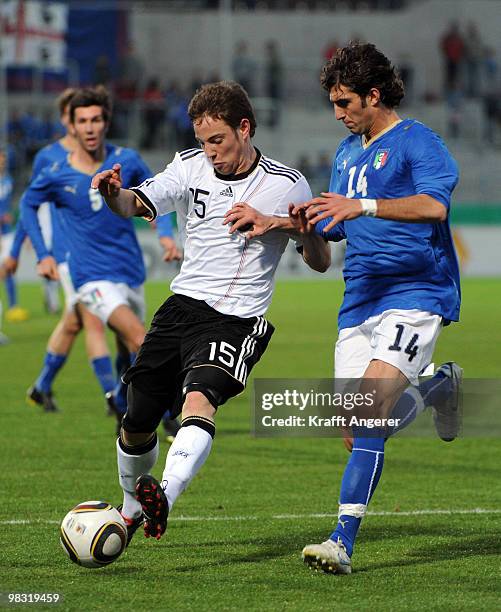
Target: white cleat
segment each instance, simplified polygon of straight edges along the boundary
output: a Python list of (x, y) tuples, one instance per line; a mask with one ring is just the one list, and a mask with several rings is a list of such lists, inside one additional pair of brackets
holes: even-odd
[(304, 561), (311, 569), (322, 570), (327, 573), (340, 574), (351, 574), (352, 570), (351, 564), (351, 560), (347, 553), (344, 545), (339, 538), (337, 542), (330, 539), (320, 544), (314, 544), (306, 546), (302, 552), (302, 557)]
[(432, 408), (432, 414), (436, 430), (440, 438), (444, 441), (449, 442), (455, 439), (459, 435), (461, 412), (460, 408), (461, 398), (461, 385), (463, 377), (463, 370), (454, 362), (448, 362), (439, 367), (436, 373), (441, 372), (451, 380), (451, 392), (445, 396), (443, 401), (435, 404)]

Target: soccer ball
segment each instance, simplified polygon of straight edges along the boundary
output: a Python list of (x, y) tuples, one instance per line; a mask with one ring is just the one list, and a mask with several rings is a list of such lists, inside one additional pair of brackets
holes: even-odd
[(87, 568), (96, 568), (105, 566), (116, 560), (125, 549), (127, 542), (127, 529), (123, 518), (118, 510), (106, 502), (98, 501), (88, 501), (79, 504), (69, 511), (62, 521), (60, 543), (72, 562)]

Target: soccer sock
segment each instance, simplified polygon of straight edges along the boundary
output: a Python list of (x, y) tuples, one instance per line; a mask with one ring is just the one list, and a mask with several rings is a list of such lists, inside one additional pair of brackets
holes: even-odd
[(388, 427), (387, 432), (387, 437), (401, 430), (411, 424), (420, 413), (425, 409), (426, 405), (420, 391), (420, 387), (409, 386), (402, 394), (396, 403), (391, 413), (389, 418), (399, 421), (393, 428)]
[(135, 518), (141, 515), (142, 511), (141, 504), (135, 499), (135, 491), (136, 481), (138, 477), (144, 474), (150, 473), (158, 458), (159, 450), (159, 443), (155, 433), (151, 440), (141, 446), (131, 447), (124, 444), (120, 436), (117, 440), (117, 460), (119, 476), (119, 482), (124, 494), (124, 498), (122, 512), (127, 518)]
[(205, 417), (197, 416), (190, 416), (182, 420), (181, 427), (168, 451), (162, 479), (162, 487), (166, 495), (170, 510), (178, 496), (182, 493), (205, 462), (210, 452), (215, 432), (215, 425), (213, 421)]
[(98, 357), (91, 360), (91, 365), (95, 375), (102, 389), (104, 394), (113, 391), (115, 385), (115, 381), (111, 359), (109, 355), (103, 355), (105, 356)]
[(13, 275), (7, 275), (5, 279), (5, 285), (7, 294), (8, 306), (10, 309), (16, 306), (18, 301), (17, 298), (17, 286), (15, 278)]
[(35, 382), (35, 388), (39, 391), (47, 393), (51, 390), (53, 380), (67, 359), (67, 355), (63, 354), (57, 354), (47, 351), (44, 360), (44, 364), (39, 376)]
[(362, 518), (366, 511), (367, 506), (378, 483), (382, 471), (384, 460), (384, 437), (372, 438), (355, 437), (353, 449), (349, 460), (344, 472), (341, 487), (337, 527), (330, 537), (335, 543), (339, 537), (344, 545), (349, 556), (352, 555), (355, 540)]
[(115, 361), (115, 365), (117, 373), (117, 382), (114, 391), (115, 403), (117, 408), (121, 413), (125, 414), (127, 407), (127, 391), (128, 385), (122, 382), (121, 378), (127, 370), (135, 361), (136, 353), (129, 353), (127, 357), (119, 353), (118, 353)]
[(419, 388), (421, 394), (425, 405), (429, 406), (443, 401), (447, 395), (451, 392), (453, 383), (449, 377), (445, 375), (445, 373), (439, 370), (434, 376), (420, 383)]

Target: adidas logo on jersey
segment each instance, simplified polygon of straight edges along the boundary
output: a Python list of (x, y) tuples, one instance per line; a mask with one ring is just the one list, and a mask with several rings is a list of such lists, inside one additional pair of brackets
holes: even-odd
[(226, 197), (231, 197), (233, 196), (233, 192), (231, 186), (229, 186), (222, 191), (221, 191), (219, 195)]
[(72, 194), (76, 194), (77, 191), (75, 187), (73, 186), (66, 185), (65, 187), (64, 185), (64, 191), (66, 191), (72, 193)]

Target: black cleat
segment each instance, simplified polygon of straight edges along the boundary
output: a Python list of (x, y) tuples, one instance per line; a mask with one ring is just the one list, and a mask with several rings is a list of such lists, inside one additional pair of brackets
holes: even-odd
[(136, 481), (136, 498), (141, 505), (144, 517), (144, 533), (147, 538), (152, 536), (159, 540), (167, 528), (167, 522), (169, 511), (168, 503), (164, 492), (159, 482), (151, 474), (146, 474), (139, 477)]
[(122, 514), (122, 505), (119, 505), (117, 508), (125, 522), (127, 530), (127, 542), (126, 547), (131, 543), (132, 538), (137, 530), (143, 523), (144, 519), (142, 515), (134, 519), (130, 519), (126, 517)]
[(34, 385), (28, 389), (26, 398), (28, 403), (32, 405), (37, 405), (42, 406), (45, 412), (60, 412), (59, 408), (55, 402), (53, 396), (52, 391), (47, 392), (39, 391)]

